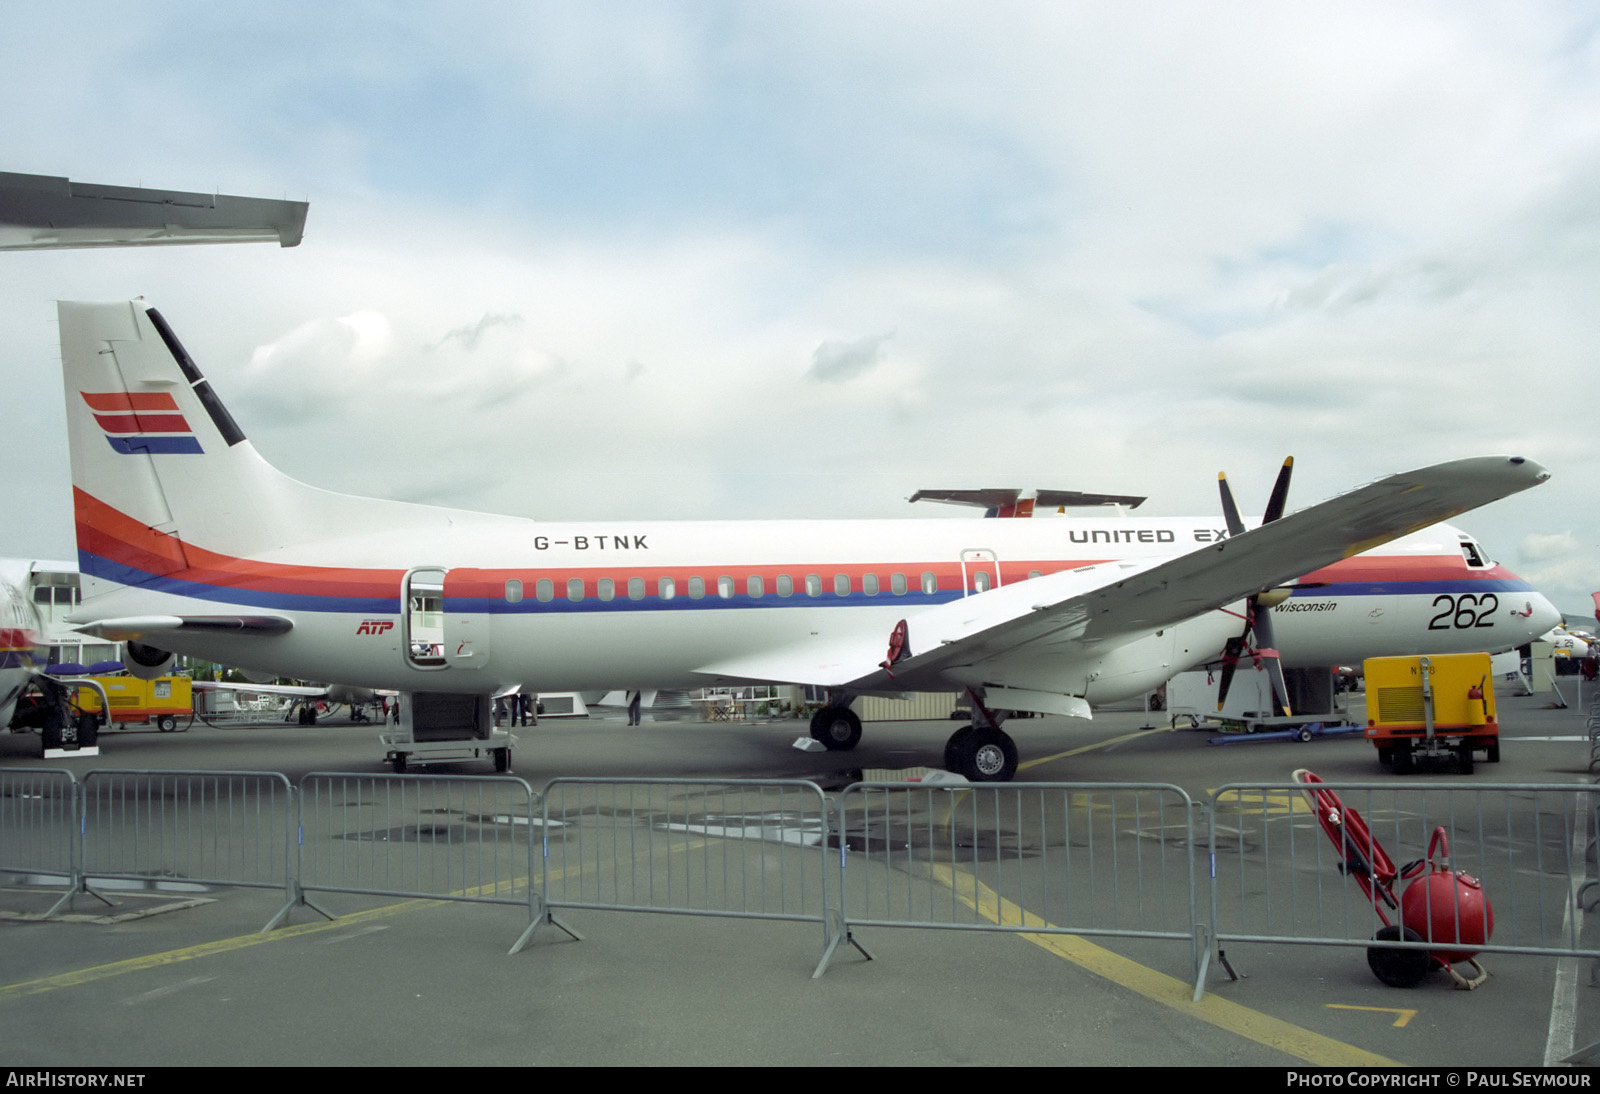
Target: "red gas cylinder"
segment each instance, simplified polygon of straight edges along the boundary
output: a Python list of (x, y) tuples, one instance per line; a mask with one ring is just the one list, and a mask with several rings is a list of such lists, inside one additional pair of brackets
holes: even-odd
[[(1401, 901), (1402, 923), (1429, 942), (1480, 947), (1491, 938), (1493, 927), (1493, 912), (1478, 880), (1463, 871), (1450, 871), (1447, 866), (1430, 862), (1427, 873), (1406, 886)], [(1433, 956), (1442, 962), (1451, 963), (1464, 961), (1476, 954), (1474, 950), (1433, 951)]]

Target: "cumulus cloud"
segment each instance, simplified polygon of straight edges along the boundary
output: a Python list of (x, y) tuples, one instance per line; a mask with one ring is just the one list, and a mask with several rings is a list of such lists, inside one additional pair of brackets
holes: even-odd
[(841, 383), (855, 378), (871, 370), (884, 359), (884, 346), (893, 334), (878, 334), (851, 341), (824, 341), (813, 352), (811, 365), (806, 374), (807, 378), (824, 383)]

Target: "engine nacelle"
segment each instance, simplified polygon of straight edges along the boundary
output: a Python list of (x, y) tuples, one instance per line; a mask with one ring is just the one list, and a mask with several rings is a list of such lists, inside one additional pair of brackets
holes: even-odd
[(126, 644), (123, 660), (124, 667), (133, 676), (142, 680), (151, 680), (169, 674), (175, 662), (175, 657), (173, 653), (130, 640)]

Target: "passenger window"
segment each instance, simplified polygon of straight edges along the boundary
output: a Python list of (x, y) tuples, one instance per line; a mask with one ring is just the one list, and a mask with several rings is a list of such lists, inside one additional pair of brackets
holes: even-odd
[(705, 586), (704, 579), (699, 576), (692, 576), (688, 582), (688, 594), (691, 599), (699, 599), (704, 596)]
[(645, 582), (643, 578), (639, 577), (633, 577), (628, 580), (628, 595), (631, 600), (642, 600), (645, 595)]
[(879, 591), (878, 579), (875, 573), (868, 573), (863, 575), (863, 592), (869, 596), (876, 596)]
[(567, 597), (570, 602), (578, 602), (582, 600), (584, 596), (584, 583), (582, 579), (572, 578), (567, 583)]
[(902, 573), (896, 572), (891, 575), (891, 589), (893, 594), (897, 596), (905, 595), (907, 591), (908, 585), (906, 576)]
[(836, 574), (834, 580), (834, 590), (835, 594), (842, 597), (846, 597), (850, 594), (851, 588), (850, 577), (846, 574)]
[(553, 582), (549, 579), (539, 579), (536, 584), (536, 597), (538, 601), (547, 603), (553, 599), (554, 593), (554, 589)]
[(777, 577), (777, 594), (781, 597), (788, 597), (792, 595), (793, 589), (793, 582), (791, 576), (786, 574), (782, 574)]
[(597, 591), (599, 599), (603, 601), (610, 601), (614, 598), (615, 592), (615, 584), (612, 578), (603, 578), (598, 580), (597, 585)]
[(720, 598), (727, 599), (731, 598), (734, 594), (734, 582), (732, 578), (728, 576), (720, 576), (717, 580), (717, 594)]
[(523, 598), (523, 589), (522, 582), (518, 579), (508, 579), (505, 583), (505, 600), (509, 603), (519, 603)]
[(921, 576), (921, 589), (924, 594), (929, 595), (936, 593), (938, 589), (938, 583), (935, 574), (931, 572), (924, 572)]
[(1042, 576), (1042, 572), (1039, 570), (1031, 570), (1028, 575), (1028, 579), (1035, 579)]
[(758, 575), (752, 575), (747, 580), (747, 595), (752, 598), (761, 598), (764, 594), (764, 583), (763, 578)]
[(664, 601), (673, 599), (675, 596), (675, 584), (674, 579), (667, 577), (663, 577), (658, 582), (658, 598)]
[(981, 592), (987, 591), (990, 587), (990, 576), (986, 571), (980, 570), (975, 572), (973, 579), (974, 591)]
[(820, 575), (814, 574), (810, 574), (805, 576), (805, 586), (806, 594), (811, 597), (815, 597), (820, 596), (822, 589)]

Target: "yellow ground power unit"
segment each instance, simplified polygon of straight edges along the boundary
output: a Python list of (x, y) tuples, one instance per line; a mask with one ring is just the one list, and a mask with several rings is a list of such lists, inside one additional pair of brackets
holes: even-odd
[[(186, 676), (165, 676), (150, 680), (142, 680), (131, 676), (102, 677), (98, 681), (105, 687), (110, 705), (108, 722), (121, 726), (130, 723), (154, 723), (161, 732), (172, 732), (178, 728), (179, 718), (187, 719), (193, 715), (191, 678)], [(100, 697), (92, 688), (79, 687), (77, 698), (79, 710), (98, 713), (101, 705)]]
[(1499, 733), (1489, 655), (1485, 652), (1441, 655), (1373, 658), (1364, 662), (1367, 703), (1366, 735), (1377, 748), (1380, 761), (1402, 774), (1412, 772), (1420, 758), (1454, 757), (1462, 773), (1472, 773), (1474, 751), (1484, 751), (1488, 762), (1499, 762)]

